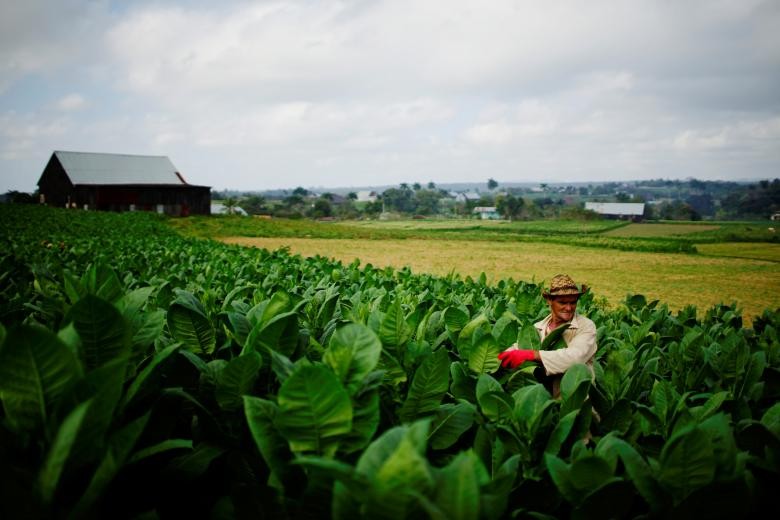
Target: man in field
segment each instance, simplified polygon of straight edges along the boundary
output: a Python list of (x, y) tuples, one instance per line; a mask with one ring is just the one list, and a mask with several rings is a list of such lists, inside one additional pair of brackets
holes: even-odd
[(586, 364), (593, 374), (593, 360), (597, 349), (596, 338), (596, 327), (590, 319), (577, 313), (576, 308), (579, 297), (587, 291), (587, 286), (577, 285), (567, 274), (559, 274), (552, 278), (549, 289), (542, 292), (551, 313), (543, 320), (534, 324), (542, 341), (556, 328), (566, 325), (569, 327), (562, 333), (567, 348), (545, 351), (519, 348), (516, 343), (498, 355), (503, 367), (513, 369), (528, 361), (541, 363), (547, 377), (551, 378), (552, 395), (557, 398), (560, 392), (560, 380), (563, 373), (575, 364)]

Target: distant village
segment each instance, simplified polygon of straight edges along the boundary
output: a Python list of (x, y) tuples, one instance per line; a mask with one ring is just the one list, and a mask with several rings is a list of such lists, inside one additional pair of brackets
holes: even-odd
[(8, 192), (0, 197), (3, 202), (44, 204), (75, 209), (115, 211), (152, 211), (173, 216), (234, 214), (284, 218), (339, 219), (458, 218), (520, 220), (541, 219), (593, 219), (610, 218), (635, 220), (780, 220), (780, 179), (742, 182), (659, 179), (627, 182), (575, 183), (546, 183), (500, 182), (490, 177), (481, 183), (402, 183), (396, 186), (383, 186), (327, 189), (297, 187), (289, 190), (215, 191), (211, 187), (190, 184), (168, 157), (61, 151), (55, 151), (42, 170), (35, 193)]
[(217, 212), (297, 218), (426, 218), (433, 217), (523, 220), (556, 218), (573, 219), (589, 219), (610, 218), (635, 220), (780, 220), (780, 179), (751, 183), (687, 180), (661, 180), (578, 184), (514, 183), (503, 185), (492, 178), (481, 184), (467, 184), (403, 183), (397, 186), (370, 189), (340, 190), (319, 190), (300, 187), (287, 191), (243, 192), (226, 190), (212, 193)]

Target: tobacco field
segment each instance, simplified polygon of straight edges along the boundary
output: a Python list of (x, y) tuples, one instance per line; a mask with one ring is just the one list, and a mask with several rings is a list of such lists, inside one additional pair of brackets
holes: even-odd
[(547, 315), (539, 284), (505, 279), (489, 286), (484, 277), (436, 276), (354, 262), (350, 264), (182, 237), (156, 215), (83, 212), (38, 207), (1, 205), (0, 218), (0, 516), (6, 518), (432, 518), (436, 519), (553, 518), (736, 518), (777, 513), (775, 489), (780, 477), (780, 310), (768, 309), (747, 328), (734, 305), (672, 312), (664, 305), (636, 294), (612, 311), (599, 306), (591, 293), (581, 299), (578, 310), (595, 321), (599, 332), (595, 382), (584, 365), (571, 368), (562, 380), (560, 399), (554, 399), (529, 366), (512, 371), (501, 368), (496, 354), (514, 342), (533, 348), (558, 348), (561, 340), (553, 336), (541, 345), (531, 324)]

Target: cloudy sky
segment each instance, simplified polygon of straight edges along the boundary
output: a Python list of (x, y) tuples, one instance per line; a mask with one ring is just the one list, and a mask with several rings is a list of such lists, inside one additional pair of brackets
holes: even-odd
[(168, 155), (189, 182), (225, 189), (363, 186), (421, 182), (565, 182), (691, 177), (730, 180), (780, 177), (780, 0), (544, 0), (344, 0), (220, 1), (0, 0), (0, 190), (32, 191), (53, 150)]

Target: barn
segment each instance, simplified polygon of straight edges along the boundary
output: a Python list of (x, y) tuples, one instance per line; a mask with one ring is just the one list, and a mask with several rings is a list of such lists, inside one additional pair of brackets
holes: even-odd
[(644, 214), (645, 203), (615, 203), (593, 202), (585, 202), (585, 209), (593, 211), (603, 216), (614, 218), (623, 219), (640, 220)]
[(41, 202), (52, 206), (115, 211), (153, 211), (173, 216), (186, 216), (192, 214), (210, 214), (211, 187), (188, 184), (167, 156), (152, 156), (64, 151), (54, 151), (38, 182)]

